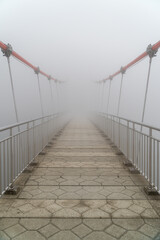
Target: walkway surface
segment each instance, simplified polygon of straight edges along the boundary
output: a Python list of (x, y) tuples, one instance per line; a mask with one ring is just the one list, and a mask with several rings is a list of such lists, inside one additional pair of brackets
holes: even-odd
[(126, 240), (139, 240), (160, 239), (160, 202), (157, 197), (149, 197), (143, 191), (143, 186), (147, 184), (146, 180), (140, 175), (130, 173), (127, 167), (123, 165), (124, 155), (117, 155), (117, 150), (107, 138), (90, 122), (86, 120), (73, 120), (68, 124), (58, 136), (54, 139), (51, 147), (46, 148), (46, 154), (37, 156), (38, 165), (36, 165), (31, 173), (22, 173), (15, 184), (20, 185), (21, 191), (15, 196), (10, 196), (4, 195), (0, 200), (0, 239), (3, 240), (13, 239), (18, 240), (76, 240), (80, 239), (89, 240), (113, 240), (117, 239)]

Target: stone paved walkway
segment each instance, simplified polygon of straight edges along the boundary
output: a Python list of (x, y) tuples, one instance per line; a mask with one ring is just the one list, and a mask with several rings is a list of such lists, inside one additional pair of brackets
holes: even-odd
[(117, 149), (113, 147), (109, 139), (103, 136), (89, 121), (85, 120), (79, 121), (75, 120), (70, 122), (60, 134), (55, 138), (51, 147), (45, 147), (46, 154), (38, 156), (36, 160), (38, 163), (31, 173), (22, 173), (15, 183), (15, 185), (19, 185), (21, 189), (17, 196), (13, 196), (4, 195), (0, 200), (0, 240), (6, 240), (10, 239), (19, 240), (76, 240), (80, 239), (89, 240), (147, 240), (151, 239), (160, 240), (160, 203), (159, 196), (148, 196), (143, 192), (143, 187), (149, 183), (140, 175), (130, 173), (127, 167), (123, 165), (124, 155), (117, 155)]

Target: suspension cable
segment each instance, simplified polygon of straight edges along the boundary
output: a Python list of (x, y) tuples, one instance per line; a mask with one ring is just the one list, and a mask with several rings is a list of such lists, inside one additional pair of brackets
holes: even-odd
[[(124, 70), (126, 71), (126, 70), (134, 65), (143, 59), (148, 56), (148, 51), (149, 49), (155, 52), (157, 52), (160, 47), (160, 41), (159, 41), (153, 45), (149, 44), (146, 51), (144, 52), (132, 61), (123, 67)], [(113, 78), (121, 73), (121, 70), (118, 70), (118, 71), (111, 75), (112, 79)], [(106, 78), (100, 81), (101, 82), (104, 80), (106, 80), (104, 81), (110, 80), (110, 75), (109, 77)]]
[[(0, 47), (3, 53), (5, 54), (6, 52), (10, 52), (10, 56), (11, 55), (21, 62), (23, 63), (34, 70), (35, 72), (37, 69), (37, 67), (32, 64), (24, 58), (17, 53), (18, 52), (13, 51), (13, 50), (10, 44), (7, 44), (7, 45), (0, 41)], [(44, 72), (40, 70), (39, 73), (40, 74), (48, 78), (49, 77), (51, 76), (49, 75)], [(51, 80), (55, 80), (55, 78), (51, 77)], [(56, 80), (59, 82), (62, 82), (58, 80)], [(10, 49), (12, 49), (11, 53), (10, 50)]]

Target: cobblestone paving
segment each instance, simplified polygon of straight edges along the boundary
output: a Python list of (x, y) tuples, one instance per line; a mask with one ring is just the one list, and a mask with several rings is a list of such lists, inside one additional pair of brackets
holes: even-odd
[(0, 201), (0, 240), (6, 240), (10, 239), (19, 240), (76, 240), (80, 239), (89, 240), (152, 240), (160, 240), (160, 203), (159, 196), (147, 196), (142, 188), (149, 184), (143, 177), (138, 174), (131, 174), (128, 169), (123, 165), (124, 155), (117, 155), (117, 150), (110, 141), (110, 140), (101, 133), (87, 120), (79, 121), (75, 120), (70, 122), (65, 128), (53, 141), (53, 145), (45, 149), (46, 155), (40, 155), (35, 159), (38, 163), (31, 173), (22, 173), (14, 184), (20, 186), (20, 192), (16, 195), (3, 195)]

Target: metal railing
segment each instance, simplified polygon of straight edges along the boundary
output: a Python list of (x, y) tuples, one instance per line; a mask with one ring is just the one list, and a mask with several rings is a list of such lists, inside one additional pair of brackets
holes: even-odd
[(134, 167), (138, 169), (143, 176), (149, 181), (150, 185), (154, 187), (160, 194), (160, 163), (159, 165), (160, 159), (160, 129), (155, 127), (123, 118), (103, 113), (99, 113), (96, 117), (95, 122), (98, 126), (111, 140), (119, 149), (133, 165)]
[(67, 120), (60, 114), (55, 114), (47, 116), (24, 122), (5, 127), (0, 129), (0, 194), (3, 194), (6, 189), (10, 186), (19, 175), (34, 159), (44, 148), (47, 144), (59, 130), (63, 127)]

